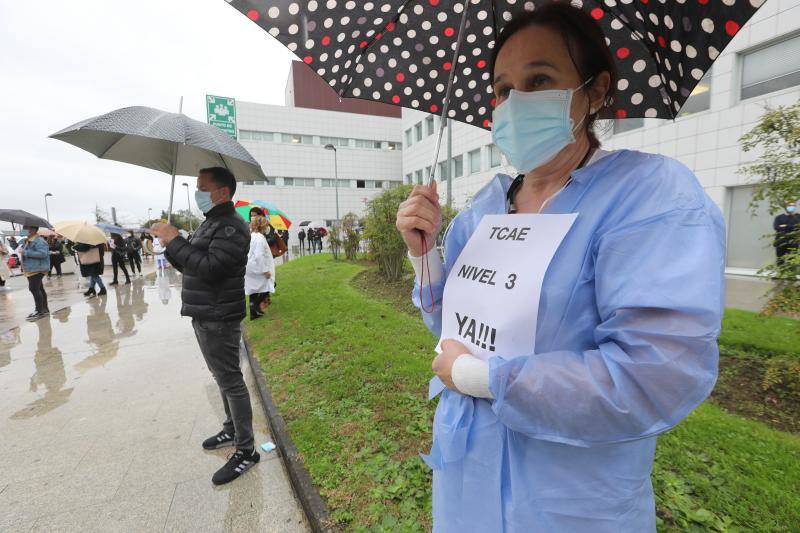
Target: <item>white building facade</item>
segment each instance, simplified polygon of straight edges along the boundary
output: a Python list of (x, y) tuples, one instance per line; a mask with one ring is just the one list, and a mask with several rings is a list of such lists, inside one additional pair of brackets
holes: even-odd
[[(602, 138), (604, 149), (631, 149), (661, 154), (678, 159), (694, 171), (703, 187), (724, 213), (728, 227), (728, 271), (732, 273), (753, 274), (757, 269), (775, 259), (770, 241), (761, 237), (772, 232), (772, 217), (763, 205), (753, 217), (748, 210), (754, 187), (739, 171), (741, 166), (759, 157), (757, 151), (745, 152), (740, 148), (739, 138), (753, 127), (767, 108), (797, 103), (800, 99), (800, 0), (770, 0), (764, 4), (754, 17), (745, 25), (715, 62), (713, 67), (696, 88), (679, 117), (672, 121), (656, 119), (631, 119), (610, 124)], [(515, 174), (492, 144), (490, 132), (456, 122), (452, 136), (453, 172), (453, 206), (460, 208), (497, 172)], [(417, 183), (425, 181), (433, 156), (439, 119), (418, 111), (404, 110), (402, 119), (403, 137), (403, 174), (405, 183)], [(447, 144), (445, 137), (439, 161), (445, 161)], [(439, 192), (444, 197), (444, 186)]]
[[(301, 221), (308, 220), (329, 225), (336, 219), (337, 168), (339, 216), (352, 212), (360, 216), (364, 213), (366, 202), (384, 189), (399, 185), (402, 171), (399, 119), (321, 110), (237, 102), (239, 140), (261, 165), (270, 182), (245, 182), (239, 184), (236, 198), (259, 199), (275, 204), (289, 216), (294, 224), (290, 232), (296, 235)], [(336, 147), (336, 152), (324, 148), (328, 143)]]

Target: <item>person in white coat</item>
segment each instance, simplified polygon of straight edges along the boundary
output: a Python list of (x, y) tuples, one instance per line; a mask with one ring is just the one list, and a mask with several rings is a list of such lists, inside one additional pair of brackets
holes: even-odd
[(263, 302), (269, 302), (269, 295), (275, 291), (275, 263), (265, 235), (268, 224), (266, 218), (262, 216), (255, 216), (250, 221), (251, 238), (245, 277), (245, 292), (250, 298), (250, 316), (252, 321), (264, 314), (260, 309)]

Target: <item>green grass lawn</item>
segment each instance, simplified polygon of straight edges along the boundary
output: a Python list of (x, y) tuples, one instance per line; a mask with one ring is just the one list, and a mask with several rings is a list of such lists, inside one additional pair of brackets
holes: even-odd
[[(276, 402), (310, 474), (340, 525), (353, 531), (413, 531), (430, 529), (430, 474), (417, 454), (428, 450), (434, 404), (425, 400), (434, 338), (406, 306), (391, 296), (391, 286), (373, 287), (372, 297), (352, 283), (366, 266), (333, 261), (325, 254), (292, 261), (277, 270), (278, 291), (266, 317), (247, 326), (252, 347), (260, 358)], [(800, 436), (775, 430), (761, 423), (730, 414), (707, 401), (675, 429), (660, 438), (653, 478), (656, 491), (661, 531), (795, 531), (800, 519)], [(783, 350), (785, 338), (769, 333), (769, 350)], [(725, 341), (733, 343), (753, 342), (747, 332), (739, 330)]]
[(775, 316), (765, 316), (749, 311), (734, 309), (726, 309), (723, 325), (723, 330), (719, 341), (722, 349), (734, 349), (762, 353), (766, 355), (789, 354), (800, 356), (800, 322), (790, 318)]

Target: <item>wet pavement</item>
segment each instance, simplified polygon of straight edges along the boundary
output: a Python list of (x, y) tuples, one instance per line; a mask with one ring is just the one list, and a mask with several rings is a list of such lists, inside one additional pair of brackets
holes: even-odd
[[(111, 289), (106, 297), (85, 300), (78, 291), (75, 276), (50, 281), (46, 288), (51, 295), (52, 317), (31, 323), (21, 320), (30, 310), (24, 279), (12, 278), (12, 290), (0, 294), (0, 531), (307, 531), (305, 520), (276, 452), (263, 453), (261, 462), (237, 481), (219, 488), (211, 485), (211, 476), (225, 461), (232, 447), (209, 453), (201, 448), (202, 440), (220, 430), (223, 413), (218, 390), (202, 358), (189, 320), (180, 316), (180, 275), (170, 270), (165, 278), (152, 273)], [(271, 440), (249, 368), (244, 368), (252, 398), (257, 444)]]

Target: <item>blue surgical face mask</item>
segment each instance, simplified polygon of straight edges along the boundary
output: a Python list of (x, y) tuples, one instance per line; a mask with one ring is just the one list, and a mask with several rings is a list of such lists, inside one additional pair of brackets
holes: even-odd
[(494, 110), (492, 129), (493, 142), (505, 155), (518, 172), (525, 174), (549, 162), (565, 147), (575, 141), (574, 132), (583, 122), (584, 118), (574, 127), (570, 115), (572, 96), (593, 79), (590, 78), (576, 89), (523, 92), (511, 90), (508, 98)]
[(205, 191), (195, 190), (195, 200), (198, 207), (204, 214), (209, 212), (215, 205), (211, 198), (211, 192)]
[(796, 212), (796, 206), (792, 205), (786, 207), (787, 212), (791, 214)]

